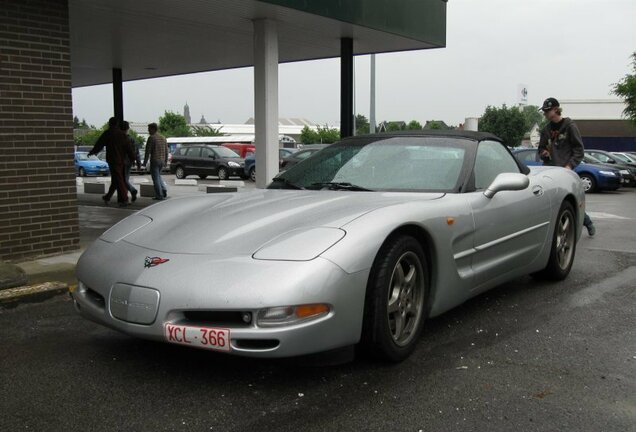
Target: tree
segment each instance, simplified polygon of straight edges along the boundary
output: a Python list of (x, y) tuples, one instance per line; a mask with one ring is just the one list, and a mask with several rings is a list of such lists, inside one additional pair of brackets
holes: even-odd
[(220, 136), (225, 135), (221, 132), (222, 126), (218, 128), (214, 128), (210, 126), (198, 126), (194, 125), (196, 126), (192, 126), (192, 132), (194, 136)]
[(159, 132), (166, 137), (185, 137), (192, 136), (192, 132), (187, 124), (184, 116), (180, 114), (168, 111), (167, 110), (159, 120)]
[(539, 111), (539, 106), (529, 105), (522, 108), (521, 114), (523, 114), (525, 121), (525, 128), (526, 132), (531, 130), (535, 123), (541, 128), (545, 125), (546, 121), (544, 117)]
[(632, 68), (635, 74), (626, 74), (624, 78), (617, 83), (613, 84), (612, 89), (612, 93), (625, 101), (626, 107), (623, 111), (623, 115), (636, 127), (636, 51), (631, 55), (632, 61)]
[(524, 115), (515, 107), (508, 108), (505, 104), (500, 108), (489, 106), (486, 109), (479, 122), (479, 130), (493, 133), (502, 139), (507, 146), (514, 147), (519, 146), (526, 131), (526, 121)]
[(360, 135), (367, 134), (370, 132), (370, 124), (368, 120), (364, 115), (358, 114), (355, 118), (356, 131), (356, 135)]
[(406, 127), (406, 130), (422, 130), (422, 126), (418, 121), (414, 120), (411, 120)]
[(317, 127), (317, 130), (313, 130), (306, 126), (302, 129), (300, 139), (302, 144), (329, 143), (334, 143), (340, 139), (340, 131), (335, 128), (330, 128), (325, 125), (325, 127)]
[(319, 137), (317, 131), (316, 131), (312, 129), (307, 126), (305, 126), (301, 131), (300, 141), (304, 144), (308, 144), (319, 143)]

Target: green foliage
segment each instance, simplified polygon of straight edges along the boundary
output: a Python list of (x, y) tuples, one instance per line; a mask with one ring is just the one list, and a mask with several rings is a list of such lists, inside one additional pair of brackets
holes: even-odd
[(624, 78), (617, 83), (613, 84), (612, 89), (612, 93), (625, 101), (626, 107), (623, 111), (623, 115), (636, 127), (636, 51), (631, 55), (632, 61), (632, 68), (635, 74), (626, 74)]
[(180, 114), (168, 111), (166, 111), (163, 116), (160, 117), (158, 126), (159, 128), (159, 132), (166, 137), (185, 137), (192, 136), (192, 132), (187, 124), (184, 116)]
[(368, 120), (364, 115), (359, 114), (355, 116), (356, 135), (361, 135), (368, 134), (370, 131), (370, 124)]
[(73, 119), (73, 128), (76, 129), (84, 129), (91, 128), (83, 118), (81, 122), (80, 122), (79, 118), (76, 116), (74, 116)]
[(225, 135), (221, 132), (222, 126), (219, 128), (214, 128), (210, 126), (198, 126), (194, 125), (196, 126), (192, 126), (192, 134), (195, 136), (220, 136)]
[(406, 126), (405, 122), (399, 121), (393, 121), (389, 122), (386, 122), (386, 131), (388, 132), (404, 130)]
[(300, 139), (302, 144), (329, 143), (334, 143), (340, 139), (340, 132), (338, 129), (325, 127), (318, 127), (317, 130), (310, 129), (309, 127), (305, 126), (302, 130)]
[(94, 146), (94, 145), (99, 137), (108, 127), (108, 123), (105, 123), (100, 129), (96, 129), (96, 128), (92, 126), (84, 128), (79, 128), (79, 130), (75, 131), (74, 138), (75, 145), (80, 146)]
[(519, 146), (526, 131), (526, 120), (524, 116), (518, 108), (514, 107), (508, 108), (505, 104), (500, 108), (489, 106), (486, 109), (479, 122), (479, 130), (493, 133), (502, 139), (507, 146), (514, 147)]
[(525, 129), (527, 133), (531, 130), (535, 123), (541, 128), (545, 125), (546, 121), (545, 117), (540, 113), (538, 106), (533, 105), (529, 105), (522, 108), (521, 114), (523, 114), (525, 121)]
[(421, 130), (423, 129), (421, 124), (417, 121), (415, 120), (411, 120), (406, 127), (406, 130)]

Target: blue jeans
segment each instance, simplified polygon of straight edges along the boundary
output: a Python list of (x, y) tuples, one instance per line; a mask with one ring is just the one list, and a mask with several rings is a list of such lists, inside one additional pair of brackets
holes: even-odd
[(150, 165), (151, 177), (152, 177), (155, 193), (155, 199), (164, 199), (167, 192), (167, 185), (163, 181), (161, 177), (161, 172), (164, 164), (163, 161), (157, 161), (151, 160)]

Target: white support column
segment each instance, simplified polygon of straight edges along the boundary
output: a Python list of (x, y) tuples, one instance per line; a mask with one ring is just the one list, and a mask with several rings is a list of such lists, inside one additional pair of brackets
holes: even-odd
[(278, 107), (278, 40), (276, 23), (268, 19), (254, 20), (254, 93), (256, 161), (256, 188), (264, 188), (278, 172), (279, 168), (278, 153), (279, 144)]

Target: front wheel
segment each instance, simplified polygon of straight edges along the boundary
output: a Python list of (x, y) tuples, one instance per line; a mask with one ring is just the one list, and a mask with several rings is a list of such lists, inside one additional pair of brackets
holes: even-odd
[(412, 236), (398, 235), (387, 240), (378, 253), (374, 262), (367, 287), (363, 325), (363, 345), (375, 356), (385, 360), (396, 362), (404, 360), (414, 350), (426, 316), (426, 298), (428, 294), (429, 276), (424, 252), (420, 244)]
[(252, 167), (249, 172), (249, 177), (252, 182), (255, 182), (256, 180), (256, 178), (255, 167)]
[(596, 182), (594, 178), (590, 175), (585, 173), (580, 175), (580, 178), (583, 184), (585, 193), (591, 193), (596, 191)]
[(218, 169), (218, 173), (217, 173), (219, 180), (227, 180), (229, 176), (229, 174), (226, 168), (225, 167), (221, 167)]
[(175, 175), (177, 179), (184, 179), (186, 176), (185, 170), (180, 166), (178, 166), (175, 171)]
[(545, 279), (559, 281), (565, 279), (568, 275), (573, 264), (576, 248), (576, 217), (572, 205), (566, 201), (561, 205), (555, 226), (548, 263), (544, 269), (533, 275)]

